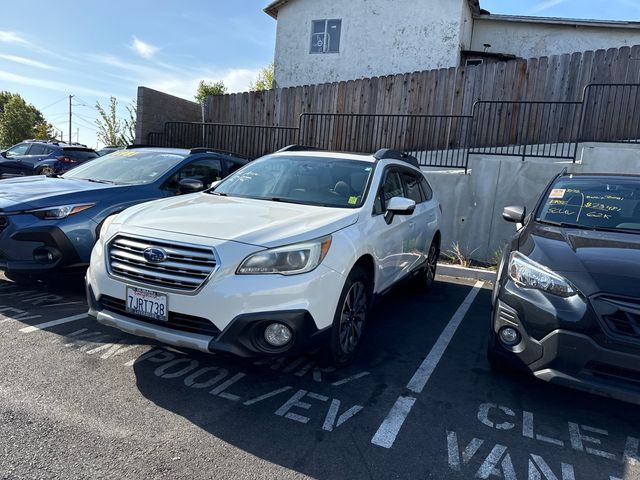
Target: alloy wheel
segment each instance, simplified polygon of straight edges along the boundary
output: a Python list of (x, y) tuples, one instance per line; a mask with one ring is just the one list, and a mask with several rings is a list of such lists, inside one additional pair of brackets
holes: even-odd
[(365, 284), (357, 280), (350, 288), (345, 298), (342, 309), (340, 322), (339, 335), (340, 346), (343, 354), (349, 355), (355, 351), (360, 341), (363, 329), (367, 311), (367, 292)]

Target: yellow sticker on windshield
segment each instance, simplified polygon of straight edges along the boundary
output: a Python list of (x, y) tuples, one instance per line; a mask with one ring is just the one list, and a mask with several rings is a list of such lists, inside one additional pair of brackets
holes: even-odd
[(350, 196), (348, 200), (348, 204), (353, 205), (357, 204), (358, 198), (357, 196)]
[(130, 150), (120, 150), (110, 154), (110, 156), (130, 157), (136, 156), (137, 152)]

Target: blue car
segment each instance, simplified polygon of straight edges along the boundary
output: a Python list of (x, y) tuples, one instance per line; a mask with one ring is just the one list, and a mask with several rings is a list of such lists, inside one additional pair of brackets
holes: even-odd
[(102, 224), (106, 218), (136, 204), (179, 194), (196, 192), (205, 188), (246, 164), (248, 160), (231, 155), (205, 149), (133, 148), (114, 152), (81, 165), (58, 177), (35, 176), (0, 180), (0, 268), (8, 278), (18, 283), (31, 283), (38, 280), (50, 280), (55, 273), (85, 270)]
[(61, 142), (29, 140), (24, 141), (0, 153), (0, 178), (5, 178), (28, 175), (44, 175), (51, 176), (63, 173), (85, 162), (100, 156), (92, 149), (80, 144), (66, 144)]

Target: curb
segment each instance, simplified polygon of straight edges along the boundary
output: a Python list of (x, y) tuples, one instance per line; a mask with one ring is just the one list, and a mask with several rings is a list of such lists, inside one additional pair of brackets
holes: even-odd
[(495, 282), (496, 278), (496, 272), (480, 269), (470, 268), (448, 264), (438, 263), (437, 268), (437, 274), (439, 275), (487, 281)]

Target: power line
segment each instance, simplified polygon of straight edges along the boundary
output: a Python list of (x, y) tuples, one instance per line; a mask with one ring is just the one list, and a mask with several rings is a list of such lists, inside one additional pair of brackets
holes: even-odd
[(92, 123), (95, 121), (76, 113), (78, 112), (73, 112), (73, 115), (90, 123)]
[(61, 102), (67, 99), (67, 96), (66, 96), (62, 98), (61, 99), (54, 102), (40, 109), (40, 110), (44, 110)]
[(77, 114), (74, 113), (74, 116), (77, 121), (81, 122), (83, 128), (90, 128), (94, 130), (92, 131), (96, 131), (97, 130), (97, 126), (88, 121), (83, 119), (84, 118), (77, 117)]

